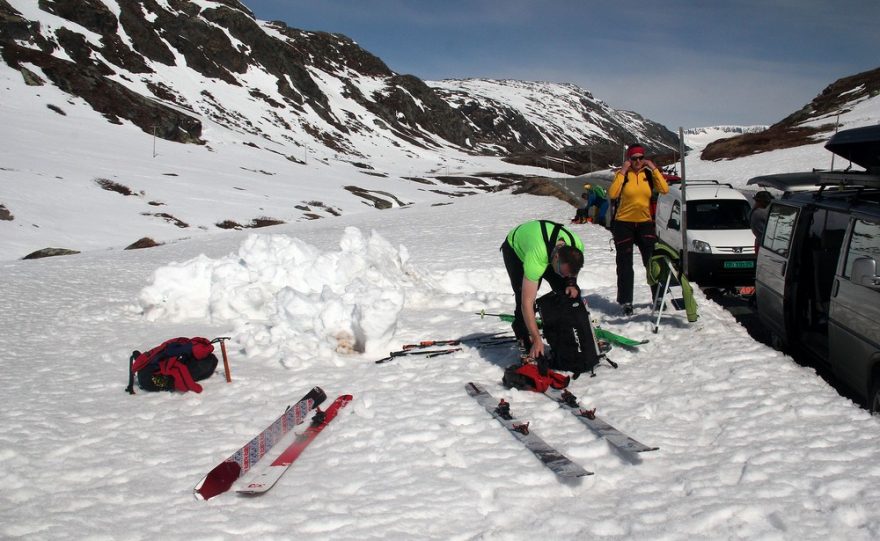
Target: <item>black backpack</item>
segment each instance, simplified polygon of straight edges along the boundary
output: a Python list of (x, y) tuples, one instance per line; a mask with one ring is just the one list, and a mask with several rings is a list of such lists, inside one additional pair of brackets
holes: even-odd
[(589, 313), (581, 298), (572, 299), (563, 293), (551, 292), (537, 299), (536, 303), (543, 323), (543, 335), (551, 349), (548, 367), (552, 369), (572, 372), (575, 378), (585, 372), (591, 371), (600, 361), (593, 332), (589, 320)]

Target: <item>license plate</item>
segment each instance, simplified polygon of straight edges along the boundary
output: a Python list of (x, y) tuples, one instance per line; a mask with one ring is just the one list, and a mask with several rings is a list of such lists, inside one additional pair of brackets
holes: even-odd
[(723, 268), (728, 269), (749, 269), (755, 267), (755, 262), (751, 260), (742, 260), (740, 261), (725, 261), (723, 264)]

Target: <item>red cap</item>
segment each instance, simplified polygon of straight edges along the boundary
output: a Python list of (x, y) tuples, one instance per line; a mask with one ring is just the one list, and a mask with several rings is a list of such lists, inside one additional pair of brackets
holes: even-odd
[(626, 156), (629, 160), (634, 154), (638, 154), (643, 155), (645, 154), (643, 147), (639, 145), (635, 145), (628, 148), (626, 152)]

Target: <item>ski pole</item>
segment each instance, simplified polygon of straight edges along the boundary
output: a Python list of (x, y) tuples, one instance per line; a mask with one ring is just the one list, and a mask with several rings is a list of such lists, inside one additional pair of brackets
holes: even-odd
[(461, 351), (460, 346), (455, 348), (451, 348), (439, 350), (411, 350), (413, 349), (390, 352), (389, 356), (379, 360), (375, 361), (375, 364), (381, 364), (386, 363), (398, 357), (407, 356), (422, 355), (429, 358), (437, 356), (449, 354), (454, 352)]
[(230, 339), (230, 337), (218, 337), (211, 341), (212, 343), (216, 342), (220, 343), (224, 366), (225, 376), (227, 383), (231, 383), (231, 375), (230, 370), (225, 343), (225, 341)]
[(487, 313), (484, 309), (479, 312), (475, 312), (476, 315), (480, 315), (481, 319), (487, 316), (497, 317), (503, 321), (508, 322), (514, 322), (514, 315), (510, 314), (498, 313)]
[(515, 341), (515, 337), (504, 335), (504, 333), (489, 334), (452, 339), (432, 340), (426, 340), (411, 344), (405, 344), (401, 346), (402, 350), (406, 351), (436, 346), (457, 346), (463, 344), (474, 344), (478, 348), (483, 346), (501, 344)]
[[(499, 313), (486, 313), (484, 309), (479, 312), (474, 313), (481, 316), (481, 319), (488, 316), (498, 317), (502, 321), (510, 323), (514, 321), (515, 317), (513, 314)], [(543, 327), (542, 326), (542, 321), (540, 318), (536, 318), (536, 322), (539, 328)]]
[(402, 346), (402, 350), (407, 351), (413, 349), (423, 348), (427, 347), (445, 345), (459, 345), (462, 341), (459, 339), (452, 339), (450, 340), (430, 340), (422, 341), (416, 344), (406, 344)]

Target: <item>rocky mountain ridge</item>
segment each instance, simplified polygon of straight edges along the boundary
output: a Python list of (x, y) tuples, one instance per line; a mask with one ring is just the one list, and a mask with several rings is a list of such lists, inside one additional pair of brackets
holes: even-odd
[(752, 133), (746, 133), (733, 137), (718, 140), (706, 146), (700, 157), (705, 160), (733, 159), (779, 149), (791, 148), (814, 143), (825, 138), (836, 130), (836, 118), (840, 115), (849, 112), (857, 104), (880, 96), (880, 67), (865, 72), (842, 78), (829, 85), (807, 105), (764, 130)]
[[(343, 35), (294, 29), (281, 22), (261, 22), (238, 0), (37, 0), (0, 0), (0, 44), (3, 60), (35, 86), (47, 81), (87, 102), (113, 123), (128, 121), (161, 138), (182, 143), (210, 144), (203, 132), (205, 118), (235, 130), (258, 135), (284, 145), (322, 147), (355, 159), (368, 158), (374, 148), (384, 145), (408, 145), (420, 150), (453, 146), (475, 154), (506, 156), (527, 164), (535, 156), (551, 155), (558, 159), (545, 160), (543, 166), (581, 171), (590, 166), (584, 160), (592, 151), (596, 164), (613, 160), (621, 144), (638, 140), (659, 153), (677, 147), (677, 138), (671, 131), (632, 112), (616, 111), (576, 86), (541, 83), (450, 81), (428, 83), (413, 76), (397, 74), (376, 57)], [(535, 108), (527, 111), (505, 101), (504, 91), (523, 86), (529, 87)], [(250, 118), (239, 104), (256, 101), (265, 112), (260, 118)], [(376, 145), (360, 145), (361, 138), (374, 138)]]

